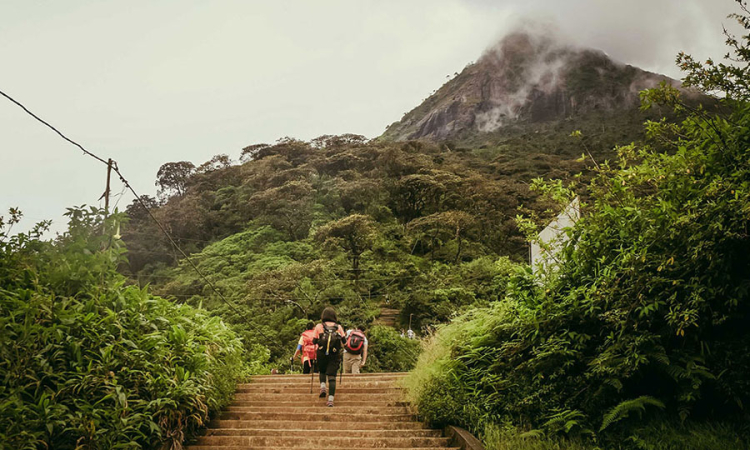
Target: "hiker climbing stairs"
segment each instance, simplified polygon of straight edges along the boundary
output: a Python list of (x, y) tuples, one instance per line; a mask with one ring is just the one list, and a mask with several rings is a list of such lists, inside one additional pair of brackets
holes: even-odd
[(397, 382), (406, 374), (396, 373), (371, 373), (373, 374), (344, 375), (342, 383), (337, 387), (334, 407), (326, 407), (325, 398), (319, 398), (319, 385), (316, 374), (313, 383), (313, 394), (310, 393), (310, 375), (280, 375), (256, 376), (247, 384), (239, 385), (234, 400), (210, 426), (205, 435), (199, 438), (197, 444), (189, 446), (188, 450), (247, 450), (302, 449), (349, 450), (359, 448), (436, 450), (454, 449), (440, 431), (429, 429), (410, 412)]
[(389, 308), (384, 306), (381, 306), (379, 318), (374, 322), (379, 325), (387, 326), (395, 328), (397, 323), (398, 317), (401, 310)]

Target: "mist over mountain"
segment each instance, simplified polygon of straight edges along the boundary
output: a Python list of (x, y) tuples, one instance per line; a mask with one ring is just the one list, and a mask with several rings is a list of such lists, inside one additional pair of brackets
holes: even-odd
[(551, 33), (523, 29), (508, 34), (485, 52), (477, 62), (469, 65), (422, 103), (386, 129), (383, 139), (402, 140), (425, 138), (436, 140), (459, 138), (468, 134), (494, 132), (509, 124), (547, 122), (595, 112), (611, 112), (636, 108), (639, 104), (639, 91), (658, 86), (663, 80), (678, 87), (679, 82), (667, 77), (614, 61), (600, 50), (576, 47)]

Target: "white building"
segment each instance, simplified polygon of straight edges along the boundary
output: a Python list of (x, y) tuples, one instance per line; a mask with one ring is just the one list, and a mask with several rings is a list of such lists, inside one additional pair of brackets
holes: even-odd
[(546, 228), (539, 233), (538, 242), (531, 242), (530, 251), (530, 263), (534, 272), (545, 272), (553, 268), (558, 263), (557, 255), (562, 247), (569, 240), (564, 230), (571, 227), (580, 219), (580, 202), (577, 196)]

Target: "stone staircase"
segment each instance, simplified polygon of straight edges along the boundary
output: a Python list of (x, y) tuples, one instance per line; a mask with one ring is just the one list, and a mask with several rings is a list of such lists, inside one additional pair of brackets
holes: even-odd
[(398, 317), (401, 310), (389, 308), (381, 305), (380, 315), (375, 322), (376, 324), (395, 328), (397, 323)]
[(449, 439), (443, 436), (441, 431), (429, 429), (411, 414), (404, 400), (398, 382), (405, 374), (390, 373), (346, 374), (337, 388), (334, 408), (325, 407), (325, 399), (319, 397), (319, 382), (316, 374), (313, 383), (313, 394), (310, 394), (310, 375), (280, 375), (256, 376), (247, 384), (239, 384), (234, 402), (225, 409), (195, 445), (190, 445), (187, 450), (269, 450), (273, 449), (346, 450), (365, 448), (434, 450), (441, 449), (459, 450), (450, 446)]

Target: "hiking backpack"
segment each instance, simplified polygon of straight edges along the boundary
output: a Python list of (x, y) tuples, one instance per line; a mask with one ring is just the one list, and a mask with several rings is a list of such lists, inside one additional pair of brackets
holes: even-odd
[(338, 333), (339, 325), (335, 324), (332, 326), (328, 326), (324, 321), (323, 326), (323, 331), (319, 336), (317, 341), (318, 347), (318, 353), (327, 356), (332, 355), (330, 354), (336, 355), (342, 347), (342, 336)]
[(304, 358), (305, 356), (308, 360), (313, 361), (316, 359), (317, 347), (314, 343), (314, 330), (310, 329), (302, 333), (302, 339), (303, 343), (302, 352)]
[(361, 354), (364, 348), (365, 338), (365, 334), (358, 330), (353, 330), (349, 335), (346, 341), (345, 348), (348, 353), (354, 354), (358, 355)]

